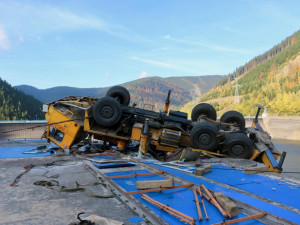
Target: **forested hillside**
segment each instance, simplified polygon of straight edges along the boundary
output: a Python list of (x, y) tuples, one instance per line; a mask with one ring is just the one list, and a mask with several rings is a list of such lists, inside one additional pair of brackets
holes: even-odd
[[(144, 107), (145, 104), (153, 104), (155, 110), (162, 110), (163, 108), (164, 102), (167, 96), (168, 90), (172, 90), (171, 99), (171, 105), (172, 109), (180, 107), (193, 99), (193, 98), (202, 96), (201, 94), (205, 93), (217, 84), (225, 76), (217, 75), (209, 75), (211, 76), (179, 77), (171, 77), (167, 78), (155, 77), (149, 77), (132, 81), (122, 84), (115, 84), (126, 87), (129, 91), (131, 95), (131, 101), (135, 103), (140, 107)], [(14, 87), (20, 90), (35, 97), (44, 103), (51, 102), (70, 95), (77, 96), (84, 96), (101, 97), (105, 95), (109, 87), (103, 88), (76, 88), (63, 86), (46, 89), (38, 89), (34, 87), (26, 85), (21, 85)]]
[[(138, 107), (144, 107), (145, 104), (153, 105), (155, 110), (163, 110), (164, 103), (167, 97), (168, 90), (171, 90), (171, 97), (170, 99), (172, 108), (176, 108), (184, 103), (191, 101), (192, 99), (191, 95), (189, 90), (183, 88), (176, 84), (163, 79), (158, 77), (146, 79), (142, 79), (130, 85), (124, 85), (130, 93), (132, 101), (137, 104)], [(149, 107), (146, 108), (149, 109)], [(151, 105), (150, 108), (151, 110)]]
[[(255, 104), (259, 104), (263, 106), (267, 107), (268, 113), (272, 115), (300, 115), (300, 30), (278, 45), (262, 55), (255, 58), (244, 66), (237, 69), (233, 74), (229, 74), (226, 78), (221, 81), (218, 86), (202, 96), (199, 100), (201, 102), (211, 102), (219, 112), (220, 117), (224, 109), (228, 110), (232, 109), (240, 111), (245, 115), (254, 115), (256, 110)], [(238, 87), (240, 98), (240, 103), (234, 103), (234, 98), (236, 86), (235, 76), (240, 87)], [(183, 110), (190, 111), (194, 104), (191, 103), (183, 107)]]
[(44, 119), (44, 115), (42, 112), (42, 104), (40, 101), (29, 95), (24, 94), (23, 92), (18, 90), (14, 88), (9, 84), (5, 81), (0, 78), (0, 120), (33, 120), (37, 117), (40, 119)]

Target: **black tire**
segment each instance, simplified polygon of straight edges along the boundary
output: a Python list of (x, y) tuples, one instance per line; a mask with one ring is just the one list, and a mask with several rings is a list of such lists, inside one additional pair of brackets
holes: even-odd
[(232, 133), (226, 137), (224, 146), (225, 148), (228, 152), (229, 156), (233, 157), (234, 158), (239, 158), (248, 159), (252, 156), (253, 150), (253, 144), (251, 140), (246, 134), (242, 133)]
[(197, 125), (192, 128), (190, 136), (192, 145), (194, 148), (201, 149), (209, 151), (213, 151), (217, 149), (218, 143), (217, 136), (219, 132), (218, 128), (214, 125), (208, 122), (204, 121), (197, 124)]
[(121, 106), (117, 99), (107, 96), (101, 98), (97, 100), (93, 107), (93, 116), (97, 123), (101, 126), (109, 127), (114, 125), (118, 123), (121, 117), (122, 111)]
[(220, 121), (224, 123), (231, 123), (236, 124), (242, 131), (245, 127), (245, 121), (244, 117), (240, 112), (234, 111), (228, 111), (221, 116)]
[(192, 121), (199, 121), (199, 117), (202, 115), (204, 115), (208, 118), (216, 121), (217, 115), (215, 108), (211, 105), (206, 103), (200, 103), (194, 107), (192, 111), (191, 116)]
[(127, 89), (121, 86), (112, 86), (107, 92), (106, 96), (112, 97), (117, 99), (120, 103), (120, 104), (125, 105), (129, 105), (130, 101), (130, 95)]
[(186, 151), (184, 158), (184, 160), (185, 162), (190, 161), (196, 161), (200, 156), (201, 152), (191, 151)]

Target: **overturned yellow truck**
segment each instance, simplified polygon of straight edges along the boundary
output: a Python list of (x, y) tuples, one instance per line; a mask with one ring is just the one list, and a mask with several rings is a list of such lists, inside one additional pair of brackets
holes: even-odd
[(109, 89), (105, 97), (98, 98), (88, 97), (79, 97), (71, 96), (46, 104), (44, 110), (46, 113), (45, 117), (48, 122), (46, 137), (48, 141), (52, 142), (64, 149), (69, 149), (74, 145), (82, 141), (89, 135), (93, 135), (95, 139), (117, 145), (117, 149), (122, 150), (126, 150), (126, 146), (133, 141), (139, 141), (139, 151), (143, 158), (148, 151), (157, 155), (175, 151), (181, 147), (190, 147), (195, 151), (205, 151), (214, 154), (236, 158), (241, 158), (253, 160), (263, 163), (268, 166), (269, 171), (281, 172), (283, 163), (285, 156), (285, 152), (281, 153), (277, 150), (271, 140), (270, 136), (263, 130), (258, 122), (258, 116), (262, 107), (258, 107), (257, 115), (253, 121), (252, 127), (245, 128), (245, 120), (242, 114), (236, 111), (229, 111), (223, 114), (218, 122), (216, 111), (212, 105), (205, 103), (201, 103), (195, 106), (191, 113), (191, 120), (185, 112), (169, 110), (170, 98), (170, 90), (167, 96), (163, 112), (157, 112), (136, 107), (136, 103), (130, 106), (130, 95), (127, 89), (121, 86), (115, 86)]

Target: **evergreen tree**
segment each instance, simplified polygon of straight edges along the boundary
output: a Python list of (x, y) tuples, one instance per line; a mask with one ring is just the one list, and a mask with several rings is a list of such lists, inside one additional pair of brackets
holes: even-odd
[(0, 120), (35, 120), (37, 116), (40, 119), (44, 119), (44, 115), (42, 111), (42, 104), (40, 101), (29, 95), (24, 94), (23, 92), (18, 90), (14, 88), (9, 84), (5, 81), (0, 78)]

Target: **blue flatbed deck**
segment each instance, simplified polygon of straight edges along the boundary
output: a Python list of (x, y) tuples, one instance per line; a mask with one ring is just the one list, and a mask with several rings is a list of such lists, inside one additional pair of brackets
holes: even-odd
[[(204, 184), (207, 188), (213, 191), (221, 192), (238, 202), (260, 211), (266, 212), (275, 216), (282, 218), (286, 224), (300, 224), (300, 190), (299, 185), (288, 183), (279, 179), (276, 179), (261, 175), (250, 174), (249, 176), (242, 171), (221, 165), (213, 165), (211, 172), (207, 173), (202, 177), (195, 176), (193, 173), (195, 169), (189, 166), (181, 165), (181, 169), (187, 168), (189, 173), (177, 170), (160, 164), (153, 160), (142, 160), (143, 164), (168, 173), (181, 178), (196, 185)], [(154, 192), (146, 193), (148, 196), (179, 211), (197, 219), (198, 217), (193, 191), (188, 188), (180, 188), (178, 189), (172, 189), (159, 192)], [(143, 169), (137, 164), (130, 165), (130, 170), (126, 163), (116, 165), (108, 164), (105, 166), (95, 163), (94, 165), (99, 168), (107, 177), (131, 174), (149, 173), (154, 171), (147, 169)], [(35, 157), (48, 157), (53, 155), (49, 152), (34, 154), (22, 154), (37, 147), (35, 145), (19, 146), (11, 146), (0, 147), (0, 159), (14, 158)], [(126, 192), (132, 191), (136, 191), (136, 181), (167, 179), (164, 176), (160, 175), (152, 175), (148, 176), (142, 176), (111, 179)], [(141, 194), (135, 194), (132, 196), (143, 205), (149, 208), (159, 217), (168, 223), (174, 225), (186, 223), (165, 212), (141, 198)], [(196, 221), (196, 224), (213, 224), (223, 221), (223, 215), (211, 204), (205, 199), (205, 203), (210, 220)], [(255, 219), (236, 224), (252, 225), (257, 224), (265, 224)], [(109, 172), (107, 168), (119, 168), (119, 171)], [(114, 159), (111, 157), (106, 156), (104, 157), (94, 157), (97, 159)], [(233, 219), (246, 217), (243, 212)], [(174, 185), (181, 185), (177, 183)]]

